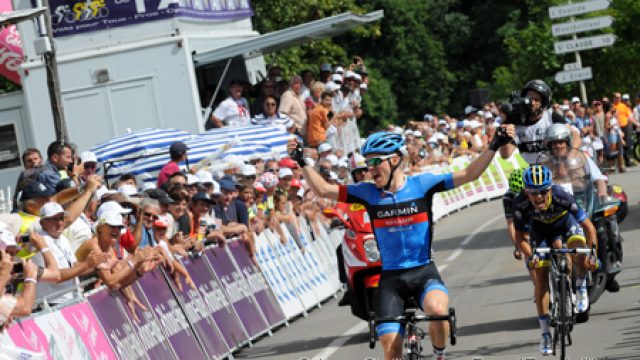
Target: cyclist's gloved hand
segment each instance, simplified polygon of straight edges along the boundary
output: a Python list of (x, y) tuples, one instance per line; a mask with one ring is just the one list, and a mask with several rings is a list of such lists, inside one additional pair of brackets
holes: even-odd
[(591, 271), (595, 271), (597, 270), (601, 267), (601, 263), (600, 261), (595, 254), (590, 254), (588, 258), (588, 266), (589, 266)]
[(538, 265), (539, 261), (539, 257), (537, 255), (533, 255), (529, 257), (527, 261), (527, 268), (530, 270), (534, 270)]
[(290, 153), (290, 155), (291, 159), (292, 159), (298, 163), (301, 168), (307, 165), (304, 158), (304, 153), (302, 144), (299, 143), (298, 142)]
[(497, 151), (503, 145), (511, 143), (514, 139), (509, 134), (505, 126), (499, 126), (496, 130), (494, 137), (489, 145), (489, 149), (493, 151)]
[(520, 250), (516, 247), (513, 252), (513, 255), (516, 260), (521, 260), (522, 258), (522, 254)]

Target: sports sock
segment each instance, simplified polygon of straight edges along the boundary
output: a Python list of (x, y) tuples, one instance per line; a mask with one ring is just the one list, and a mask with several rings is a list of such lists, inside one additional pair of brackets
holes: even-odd
[(550, 333), (549, 321), (549, 317), (548, 315), (544, 315), (542, 316), (538, 316), (539, 323), (543, 334), (548, 333)]
[(433, 346), (433, 350), (434, 354), (435, 355), (439, 358), (444, 358), (445, 352), (445, 348), (439, 348), (435, 346)]
[(578, 276), (576, 278), (576, 289), (579, 289), (586, 288), (586, 276), (582, 277)]

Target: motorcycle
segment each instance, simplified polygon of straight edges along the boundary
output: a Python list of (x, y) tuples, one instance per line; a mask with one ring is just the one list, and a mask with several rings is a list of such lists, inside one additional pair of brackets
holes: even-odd
[[(579, 205), (586, 211), (596, 230), (598, 245), (598, 258), (601, 264), (598, 269), (590, 273), (588, 284), (590, 305), (596, 303), (605, 290), (615, 292), (619, 289), (615, 277), (621, 270), (621, 263), (623, 258), (622, 241), (618, 225), (626, 217), (627, 207), (627, 195), (619, 185), (607, 185), (607, 196), (599, 197), (591, 179), (586, 156), (580, 151), (573, 149), (563, 156), (559, 156), (548, 153), (544, 154), (538, 159), (538, 163), (547, 166), (553, 173), (553, 183), (561, 186), (573, 195)], [(587, 320), (589, 311), (581, 314), (582, 319), (578, 319), (579, 323)]]
[(341, 243), (341, 251), (344, 262), (343, 266), (352, 315), (368, 322), (374, 311), (381, 269), (380, 255), (368, 215), (363, 205), (339, 203), (335, 208), (328, 208), (323, 210), (324, 215), (337, 221), (332, 225), (342, 227), (346, 230)]

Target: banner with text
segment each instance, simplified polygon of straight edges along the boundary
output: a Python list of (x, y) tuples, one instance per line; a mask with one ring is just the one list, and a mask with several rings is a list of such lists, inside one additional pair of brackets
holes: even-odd
[(251, 17), (253, 13), (248, 0), (80, 0), (76, 1), (62, 0), (50, 0), (50, 11), (54, 36), (63, 36), (141, 23), (174, 17), (184, 17), (205, 20), (216, 20)]

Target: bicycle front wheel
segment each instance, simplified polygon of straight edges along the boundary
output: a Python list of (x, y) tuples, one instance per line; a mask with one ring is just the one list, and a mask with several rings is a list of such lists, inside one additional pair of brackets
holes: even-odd
[(562, 275), (560, 281), (560, 288), (559, 311), (559, 317), (558, 321), (560, 342), (561, 350), (560, 359), (564, 360), (566, 357), (566, 352), (567, 340), (569, 329), (568, 319), (570, 318), (570, 313), (571, 309), (567, 306), (571, 304), (570, 295), (567, 288), (568, 283), (566, 275)]

